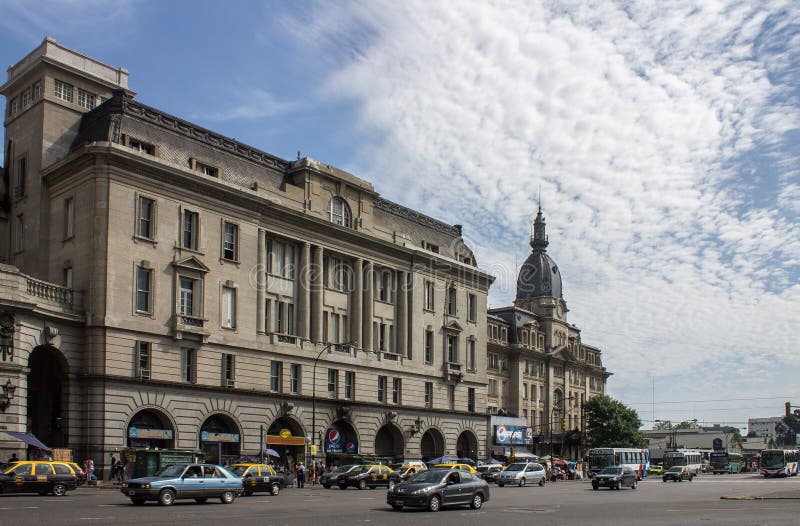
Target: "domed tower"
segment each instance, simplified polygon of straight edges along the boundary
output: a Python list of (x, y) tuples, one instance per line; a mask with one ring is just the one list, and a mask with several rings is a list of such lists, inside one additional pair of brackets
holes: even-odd
[(532, 228), (530, 243), (532, 251), (519, 270), (515, 305), (534, 312), (539, 315), (550, 316), (562, 319), (566, 310), (562, 292), (562, 278), (558, 267), (554, 260), (548, 255), (546, 250), (549, 243), (546, 233), (546, 224), (540, 206)]

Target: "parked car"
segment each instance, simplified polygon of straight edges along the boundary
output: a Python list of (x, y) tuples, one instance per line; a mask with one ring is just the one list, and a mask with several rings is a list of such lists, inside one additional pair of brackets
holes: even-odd
[(42, 496), (50, 494), (57, 496), (64, 496), (67, 491), (77, 489), (77, 477), (70, 467), (63, 462), (41, 461), (21, 461), (6, 467), (0, 476), (0, 493), (37, 493)]
[(500, 487), (513, 484), (522, 487), (529, 483), (535, 483), (544, 486), (546, 479), (546, 473), (545, 469), (541, 464), (529, 462), (516, 462), (511, 464), (495, 476), (495, 480)]
[(329, 489), (331, 486), (339, 484), (338, 483), (339, 476), (360, 467), (358, 463), (349, 465), (335, 466), (330, 472), (323, 474), (320, 478), (320, 483), (325, 489)]
[(684, 480), (692, 481), (694, 477), (694, 473), (685, 466), (674, 466), (665, 471), (662, 475), (662, 481), (666, 482), (669, 480), (680, 482)]
[(636, 471), (629, 467), (606, 467), (592, 478), (592, 486), (593, 490), (597, 490), (601, 487), (607, 487), (610, 489), (618, 490), (622, 487), (629, 487), (636, 490), (638, 482), (638, 475)]
[(455, 468), (434, 468), (420, 474), (408, 481), (402, 482), (389, 489), (387, 496), (387, 502), (393, 509), (400, 511), (405, 507), (415, 507), (426, 508), (432, 512), (436, 512), (443, 506), (468, 505), (474, 509), (480, 509), (484, 502), (488, 501), (490, 497), (489, 486), (487, 482), (468, 471)]
[(79, 487), (87, 483), (87, 474), (81, 466), (74, 462), (63, 462), (68, 465), (76, 475), (77, 479), (77, 484)]
[(396, 484), (400, 482), (399, 475), (387, 466), (376, 464), (371, 465), (368, 464), (360, 466), (341, 475), (337, 479), (337, 483), (342, 490), (347, 489), (349, 487), (355, 487), (361, 490), (368, 488), (373, 489), (378, 486), (385, 486), (391, 489)]
[(277, 496), (285, 485), (285, 475), (277, 472), (270, 466), (266, 464), (250, 463), (238, 463), (225, 468), (234, 475), (241, 477), (243, 486), (243, 494), (249, 496), (256, 492), (266, 492)]
[(128, 497), (136, 505), (141, 505), (148, 501), (155, 501), (164, 506), (171, 505), (177, 499), (193, 499), (199, 503), (204, 503), (211, 497), (218, 497), (222, 503), (230, 504), (243, 492), (242, 479), (229, 472), (220, 466), (209, 464), (182, 463), (168, 465), (157, 472), (155, 476), (138, 478), (125, 481), (121, 487), (121, 492)]
[(477, 468), (478, 475), (485, 480), (490, 483), (496, 481), (496, 476), (506, 468), (502, 465), (484, 465)]

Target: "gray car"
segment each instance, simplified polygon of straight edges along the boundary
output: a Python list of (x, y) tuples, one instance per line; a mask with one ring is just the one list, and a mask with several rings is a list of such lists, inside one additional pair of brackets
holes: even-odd
[(530, 462), (517, 462), (511, 464), (495, 476), (495, 480), (500, 487), (507, 485), (517, 485), (521, 487), (533, 483), (543, 486), (546, 480), (546, 472), (544, 468), (541, 464)]
[(127, 480), (121, 487), (121, 492), (132, 500), (133, 504), (140, 505), (148, 501), (157, 501), (162, 505), (170, 505), (177, 499), (193, 499), (199, 503), (204, 503), (211, 497), (219, 498), (222, 503), (231, 504), (243, 491), (242, 479), (235, 476), (220, 466), (209, 464), (172, 464), (164, 467), (154, 476)]

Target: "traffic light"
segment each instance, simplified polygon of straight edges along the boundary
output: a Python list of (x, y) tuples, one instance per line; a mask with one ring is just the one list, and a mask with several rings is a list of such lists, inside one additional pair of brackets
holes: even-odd
[(785, 416), (790, 416), (791, 409), (791, 405), (789, 401), (785, 402)]

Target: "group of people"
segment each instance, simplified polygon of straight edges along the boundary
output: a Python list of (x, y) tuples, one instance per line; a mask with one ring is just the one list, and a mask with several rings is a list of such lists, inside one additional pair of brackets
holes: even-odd
[(295, 476), (298, 488), (303, 488), (307, 481), (310, 485), (314, 485), (318, 484), (320, 478), (325, 471), (324, 463), (315, 461), (312, 462), (311, 466), (307, 468), (303, 462), (293, 464), (292, 472)]
[(125, 463), (121, 455), (118, 460), (112, 453), (110, 460), (109, 481), (115, 480), (120, 483), (122, 483), (124, 479), (125, 473)]

